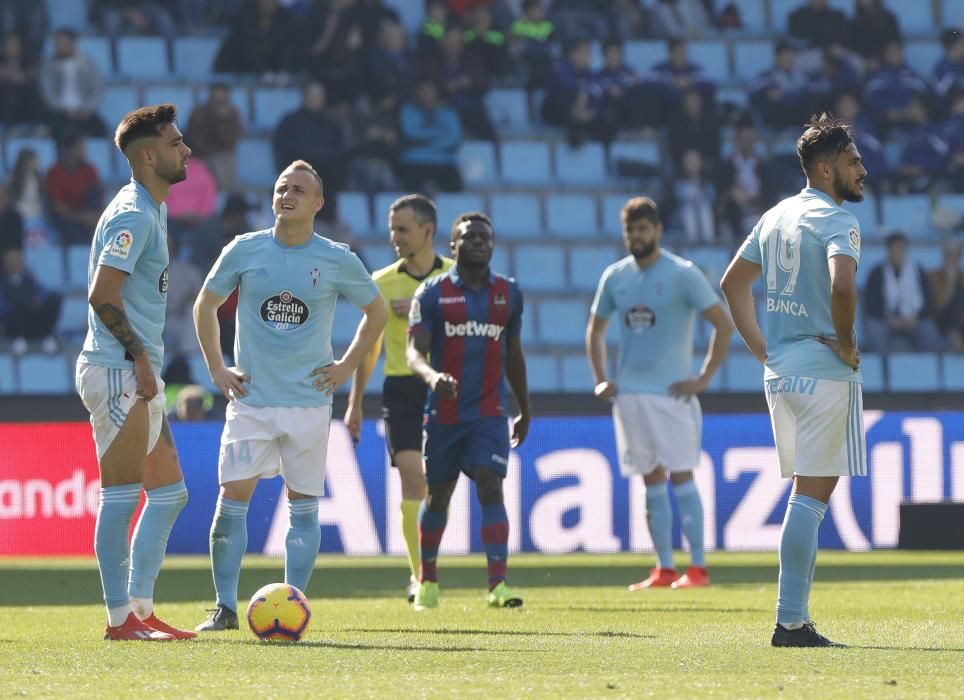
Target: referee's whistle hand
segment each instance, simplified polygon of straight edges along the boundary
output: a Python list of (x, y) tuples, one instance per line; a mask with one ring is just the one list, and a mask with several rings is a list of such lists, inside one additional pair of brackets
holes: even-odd
[(407, 318), (410, 310), (412, 300), (409, 296), (408, 298), (395, 298), (390, 301), (390, 307), (392, 312), (397, 316), (403, 318)]

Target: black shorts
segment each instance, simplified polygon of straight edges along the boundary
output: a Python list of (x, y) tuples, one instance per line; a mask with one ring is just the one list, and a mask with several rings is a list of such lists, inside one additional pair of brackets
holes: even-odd
[(427, 385), (417, 376), (389, 376), (384, 379), (382, 402), (382, 416), (384, 420), (386, 442), (393, 466), (397, 466), (393, 456), (398, 452), (409, 450), (422, 451), (423, 417), (427, 391)]

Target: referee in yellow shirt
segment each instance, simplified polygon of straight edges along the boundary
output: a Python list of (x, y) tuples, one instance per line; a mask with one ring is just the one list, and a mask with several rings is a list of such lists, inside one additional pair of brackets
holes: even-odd
[[(391, 311), (383, 335), (386, 356), (382, 414), (392, 465), (398, 469), (402, 489), (401, 522), (412, 575), (408, 593), (409, 602), (413, 601), (420, 568), (418, 529), (418, 513), (421, 502), (427, 494), (422, 458), (422, 427), (427, 388), (423, 381), (409, 370), (406, 363), (406, 351), (409, 307), (415, 291), (422, 281), (448, 271), (453, 264), (452, 260), (437, 255), (434, 250), (434, 237), (437, 226), (437, 209), (431, 199), (417, 193), (400, 197), (389, 208), (390, 239), (399, 260), (375, 272), (373, 277)], [(363, 416), (362, 402), (365, 388), (381, 352), (381, 337), (355, 371), (345, 422), (354, 440), (359, 440)]]

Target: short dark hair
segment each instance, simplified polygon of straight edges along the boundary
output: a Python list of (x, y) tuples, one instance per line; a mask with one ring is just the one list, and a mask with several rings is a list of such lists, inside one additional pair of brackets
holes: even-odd
[(824, 112), (819, 115), (814, 114), (808, 123), (804, 132), (797, 141), (797, 154), (804, 172), (809, 173), (812, 167), (817, 160), (825, 157), (838, 155), (854, 142), (851, 127), (835, 117), (829, 112)]
[(623, 226), (640, 219), (645, 219), (656, 225), (660, 224), (661, 220), (657, 204), (653, 199), (643, 196), (639, 196), (629, 199), (623, 206), (620, 216)]
[(114, 142), (118, 149), (126, 154), (126, 150), (131, 143), (142, 138), (159, 136), (163, 126), (176, 122), (177, 107), (173, 104), (165, 103), (165, 104), (146, 106), (134, 110), (126, 114), (116, 128)]
[(494, 230), (494, 226), (490, 217), (485, 213), (478, 211), (469, 211), (458, 215), (453, 221), (450, 233), (453, 238), (454, 238), (460, 224), (473, 221), (480, 221), (486, 224)]
[(282, 172), (285, 172), (290, 170), (307, 172), (313, 176), (319, 188), (320, 193), (324, 196), (324, 184), (323, 180), (316, 170), (311, 164), (304, 160), (299, 160), (294, 161), (285, 168)]
[(419, 225), (424, 225), (430, 222), (433, 226), (433, 236), (437, 227), (437, 208), (433, 201), (425, 195), (419, 194), (409, 194), (398, 198), (389, 206), (389, 212), (393, 213), (405, 208), (411, 208), (414, 216)]
[(901, 243), (908, 244), (908, 239), (905, 233), (899, 230), (894, 230), (885, 237), (885, 246), (888, 248), (897, 243)]

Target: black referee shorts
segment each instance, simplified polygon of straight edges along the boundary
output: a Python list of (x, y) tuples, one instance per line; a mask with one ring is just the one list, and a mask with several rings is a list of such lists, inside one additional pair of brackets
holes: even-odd
[(408, 450), (422, 451), (422, 439), (423, 417), (427, 391), (427, 385), (417, 376), (387, 376), (384, 381), (382, 399), (382, 416), (384, 420), (387, 447), (392, 460), (392, 465), (396, 466), (394, 457), (397, 452)]

